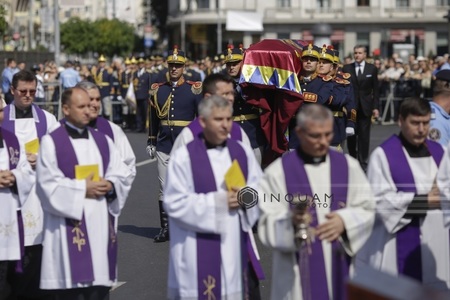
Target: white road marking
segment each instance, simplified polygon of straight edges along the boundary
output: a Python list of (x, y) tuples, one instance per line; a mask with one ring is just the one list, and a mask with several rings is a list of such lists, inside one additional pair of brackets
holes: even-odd
[(110, 290), (113, 291), (126, 283), (127, 282), (122, 282), (118, 281), (116, 285)]
[(154, 162), (157, 160), (155, 159), (150, 159), (146, 160), (136, 163), (135, 166), (138, 167), (149, 164), (150, 163)]

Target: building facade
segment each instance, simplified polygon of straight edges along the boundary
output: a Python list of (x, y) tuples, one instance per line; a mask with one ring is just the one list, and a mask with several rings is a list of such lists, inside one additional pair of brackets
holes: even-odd
[[(316, 42), (317, 37), (314, 36), (314, 26), (323, 23), (330, 25), (331, 31), (329, 38), (331, 42), (341, 52), (341, 59), (353, 52), (353, 46), (357, 44), (367, 45), (370, 54), (378, 53), (382, 56), (388, 56), (396, 49), (395, 45), (410, 45), (414, 54), (424, 56), (441, 55), (448, 52), (449, 21), (446, 17), (450, 8), (450, 0), (317, 0), (313, 1), (291, 0), (169, 0), (169, 16), (168, 21), (171, 43), (184, 45), (190, 56), (194, 58), (217, 53), (220, 48), (224, 49), (228, 43), (238, 44), (243, 43), (245, 47), (262, 39), (298, 39)], [(256, 31), (245, 22), (245, 12), (253, 13), (255, 19), (261, 18), (263, 31)], [(234, 18), (227, 18), (231, 12), (243, 13), (244, 21)], [(239, 30), (227, 30), (234, 23), (238, 23)], [(247, 20), (254, 19), (250, 16)]]

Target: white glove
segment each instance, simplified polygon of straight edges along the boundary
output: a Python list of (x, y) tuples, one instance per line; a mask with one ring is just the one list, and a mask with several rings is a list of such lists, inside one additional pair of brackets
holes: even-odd
[(117, 101), (122, 102), (123, 104), (124, 100), (123, 98), (120, 94), (118, 97), (117, 95)]
[(146, 150), (150, 158), (150, 159), (154, 159), (155, 157), (156, 151), (156, 147), (152, 145), (148, 145), (146, 148)]
[(346, 127), (346, 135), (347, 137), (355, 135), (355, 131), (354, 128), (350, 127)]

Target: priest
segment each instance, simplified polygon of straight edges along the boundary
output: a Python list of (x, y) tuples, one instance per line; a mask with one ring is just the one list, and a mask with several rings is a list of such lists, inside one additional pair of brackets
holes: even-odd
[[(21, 208), (28, 196), (35, 182), (35, 176), (27, 160), (24, 150), (20, 148), (19, 142), (16, 136), (11, 132), (0, 126), (0, 201), (1, 205), (0, 218), (0, 299), (9, 299), (12, 292), (13, 280), (8, 274), (12, 274), (16, 270), (20, 263), (24, 248), (24, 235)], [(3, 120), (3, 111), (6, 104), (2, 98), (0, 104), (0, 125)]]
[(42, 260), (41, 288), (49, 291), (62, 299), (108, 299), (110, 287), (117, 281), (116, 267), (117, 263), (117, 236), (114, 224), (124, 205), (131, 187), (129, 182), (130, 170), (123, 162), (119, 152), (109, 137), (87, 126), (90, 120), (89, 104), (90, 100), (85, 90), (78, 88), (66, 89), (62, 95), (62, 108), (66, 122), (43, 138), (38, 156), (37, 173), (37, 191), (40, 197), (45, 214), (44, 235), (44, 248)]
[(440, 290), (446, 290), (450, 287), (449, 240), (448, 228), (444, 226), (443, 211), (441, 207), (440, 191), (438, 187), (436, 178), (438, 170), (444, 155), (444, 148), (439, 144), (426, 138), (430, 127), (431, 109), (428, 101), (418, 98), (412, 98), (404, 101), (401, 105), (399, 111), (399, 120), (400, 134), (392, 136), (374, 150), (370, 158), (368, 170), (368, 177), (373, 189), (376, 202), (376, 212), (377, 216), (373, 232), (367, 244), (358, 255), (357, 271), (360, 263), (369, 264), (378, 269), (397, 275), (404, 275), (421, 282), (426, 286)]
[[(168, 283), (168, 299), (259, 299), (259, 290), (254, 288), (251, 271), (261, 280), (263, 275), (255, 249), (251, 228), (258, 218), (258, 209), (255, 205), (241, 206), (238, 200), (239, 191), (246, 183), (246, 190), (250, 192), (263, 174), (251, 148), (240, 142), (227, 138), (232, 125), (232, 106), (228, 100), (215, 95), (201, 101), (199, 108), (199, 120), (203, 130), (201, 137), (194, 140), (173, 153), (169, 162), (165, 191), (164, 206), (169, 216), (170, 228), (170, 253)], [(241, 172), (245, 182), (231, 183), (224, 178), (235, 160), (240, 167), (235, 169)]]
[(263, 244), (273, 249), (273, 269), (271, 299), (321, 300), (334, 299), (347, 299), (345, 281), (348, 276), (351, 259), (364, 243), (369, 235), (374, 219), (374, 204), (370, 186), (358, 162), (352, 158), (329, 148), (333, 135), (333, 114), (327, 107), (317, 104), (310, 104), (302, 108), (298, 114), (296, 131), (300, 144), (298, 148), (278, 159), (265, 169), (265, 173), (258, 190), (261, 215), (259, 222), (258, 234)]

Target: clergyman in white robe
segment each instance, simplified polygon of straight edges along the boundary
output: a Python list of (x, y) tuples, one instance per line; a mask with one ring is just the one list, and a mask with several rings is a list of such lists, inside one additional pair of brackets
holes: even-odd
[[(208, 233), (220, 235), (221, 272), (221, 299), (242, 299), (243, 291), (242, 280), (241, 249), (240, 229), (251, 234), (252, 228), (258, 217), (258, 210), (256, 206), (244, 211), (240, 208), (235, 210), (228, 210), (227, 190), (224, 177), (232, 163), (228, 147), (219, 147), (206, 150), (207, 156), (211, 164), (217, 191), (206, 193), (195, 193), (190, 156), (187, 146), (183, 146), (173, 153), (169, 162), (164, 197), (164, 206), (169, 216), (170, 228), (170, 254), (168, 284), (168, 298), (190, 300), (198, 299), (203, 296), (198, 294), (198, 270), (196, 233)], [(260, 167), (251, 149), (242, 143), (238, 142), (245, 151), (248, 167), (247, 187), (255, 187), (262, 174)]]
[[(123, 163), (123, 159), (111, 140), (107, 137), (110, 154), (110, 161), (105, 174), (103, 170), (102, 156), (90, 132), (88, 139), (74, 139), (70, 137), (70, 142), (73, 146), (79, 165), (85, 165), (98, 164), (99, 175), (113, 184), (117, 198), (108, 204), (104, 196), (98, 199), (92, 199), (86, 198), (86, 180), (68, 179), (58, 167), (55, 149), (59, 144), (55, 145), (51, 136), (47, 135), (42, 139), (37, 168), (37, 190), (45, 213), (44, 236), (41, 278), (41, 289), (70, 289), (79, 287), (100, 286), (111, 286), (116, 282), (110, 276), (107, 252), (110, 230), (109, 214), (118, 217), (124, 205), (131, 187), (128, 179), (130, 175), (130, 169)], [(94, 281), (87, 283), (74, 283), (71, 278), (70, 263), (66, 230), (66, 218), (77, 220), (81, 220), (84, 214), (90, 244), (91, 256), (93, 267)]]
[[(294, 228), (292, 218), (293, 214), (290, 203), (295, 195), (288, 194), (286, 178), (293, 174), (285, 174), (282, 158), (278, 159), (266, 168), (258, 190), (259, 200), (258, 205), (261, 211), (261, 216), (259, 221), (258, 233), (261, 241), (264, 245), (273, 249), (273, 261), (271, 299), (276, 300), (304, 300), (301, 282), (302, 276), (298, 262), (298, 245), (295, 238), (296, 229)], [(342, 244), (348, 256), (353, 256), (364, 244), (370, 233), (374, 217), (374, 203), (370, 186), (358, 162), (350, 156), (345, 155), (348, 167), (348, 183), (347, 200), (345, 206), (335, 211), (342, 218), (345, 228), (345, 234), (341, 235), (338, 242)], [(309, 180), (310, 188), (314, 196), (314, 205), (310, 205), (309, 210), (315, 209), (318, 224), (325, 222), (327, 214), (331, 212), (330, 207), (333, 201), (331, 189), (330, 154), (328, 153), (324, 161), (316, 164), (305, 163), (304, 168)], [(325, 268), (326, 278), (318, 282), (311, 282), (311, 286), (306, 286), (308, 290), (319, 289), (328, 289), (329, 299), (335, 299), (333, 292), (332, 259), (332, 244), (324, 240), (321, 243), (323, 251), (323, 257)], [(298, 150), (285, 154), (298, 156)], [(307, 278), (310, 274), (304, 274)], [(344, 283), (341, 289), (345, 289)]]
[[(404, 176), (411, 170), (416, 192), (403, 191), (396, 186), (385, 150), (381, 147), (377, 147), (371, 155), (368, 167), (368, 177), (373, 189), (376, 202), (376, 220), (373, 232), (367, 243), (360, 252), (357, 257), (356, 272), (360, 264), (364, 265), (368, 264), (377, 269), (396, 275), (401, 273), (398, 269), (398, 260), (397, 237), (400, 231), (411, 223), (412, 219), (407, 212), (416, 195), (428, 195), (436, 179), (438, 168), (435, 158), (429, 154), (425, 156), (409, 153), (410, 150), (416, 152), (411, 146), (409, 151), (402, 144), (401, 149), (406, 160), (408, 166), (398, 167)], [(419, 259), (405, 261), (405, 270), (417, 267), (421, 267), (421, 282), (428, 287), (440, 290), (447, 290), (450, 286), (449, 228), (444, 226), (443, 211), (439, 209), (432, 209), (424, 208), (425, 212), (419, 220), (419, 230), (418, 234), (420, 255)], [(443, 156), (443, 160), (448, 166), (448, 152)], [(430, 150), (430, 145), (422, 146)], [(442, 148), (439, 144), (435, 143), (437, 148)], [(449, 176), (443, 174), (442, 179)], [(395, 155), (397, 161), (400, 155)]]

